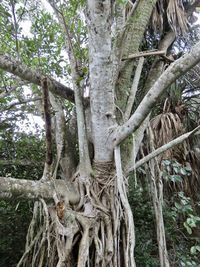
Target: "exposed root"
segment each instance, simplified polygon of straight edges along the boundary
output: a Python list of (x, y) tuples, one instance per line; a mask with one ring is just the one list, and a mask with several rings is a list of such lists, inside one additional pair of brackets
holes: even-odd
[(27, 267), (31, 266), (66, 267), (72, 267), (76, 266), (81, 267), (119, 267), (124, 266), (131, 267), (135, 266), (133, 255), (134, 241), (134, 226), (131, 211), (128, 202), (126, 192), (126, 182), (117, 164), (118, 159), (115, 156), (116, 166), (116, 170), (111, 162), (100, 163), (94, 162), (94, 177), (90, 177), (84, 178), (77, 174), (74, 180), (75, 186), (79, 189), (80, 201), (76, 206), (62, 200), (56, 199), (55, 204), (50, 206), (42, 199), (35, 203), (33, 217), (28, 232), (25, 252), (20, 261), (18, 267), (22, 266)]

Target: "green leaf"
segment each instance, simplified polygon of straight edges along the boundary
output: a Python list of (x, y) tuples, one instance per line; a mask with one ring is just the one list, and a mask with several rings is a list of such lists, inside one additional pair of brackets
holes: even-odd
[(175, 207), (178, 209), (182, 209), (182, 205), (178, 204), (180, 203), (175, 202)]
[(196, 254), (196, 246), (192, 246), (190, 250), (190, 252), (192, 255)]
[(187, 171), (183, 168), (182, 169), (181, 167), (180, 172), (182, 175), (187, 175)]
[(192, 229), (188, 226), (186, 222), (183, 223), (185, 224), (183, 224), (186, 229), (189, 235), (190, 234), (191, 236), (192, 232)]
[(200, 246), (198, 245), (194, 246), (192, 246), (190, 250), (190, 253), (193, 255), (195, 255), (199, 253), (200, 251)]
[(187, 218), (186, 222), (187, 222), (188, 225), (192, 228), (196, 227), (196, 223), (194, 219), (192, 218)]
[(179, 175), (171, 175), (170, 178), (171, 181), (174, 182), (181, 182), (182, 181), (182, 177)]
[(163, 160), (163, 164), (166, 165), (166, 166), (171, 164), (171, 161), (169, 160)]

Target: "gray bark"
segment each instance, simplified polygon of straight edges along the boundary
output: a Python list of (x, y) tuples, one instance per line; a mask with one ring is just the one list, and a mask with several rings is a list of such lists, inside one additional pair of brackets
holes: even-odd
[(87, 22), (89, 33), (89, 59), (90, 81), (91, 86), (90, 91), (91, 120), (92, 127), (92, 131), (96, 161), (108, 161), (112, 160), (113, 152), (111, 146), (108, 142), (108, 138), (112, 127), (115, 121), (114, 108), (114, 87), (112, 57), (113, 57), (112, 50), (111, 27), (112, 21), (111, 10), (112, 8), (110, 0), (98, 1), (88, 0)]
[[(31, 69), (19, 61), (7, 55), (1, 54), (0, 52), (0, 68), (19, 77), (23, 80), (25, 80), (37, 85), (41, 86), (41, 80), (45, 77), (39, 71)], [(72, 102), (74, 102), (74, 92), (70, 88), (65, 86), (53, 79), (49, 77), (48, 81), (49, 83), (49, 90), (53, 93), (62, 97)]]
[(74, 188), (72, 184), (62, 180), (48, 181), (42, 182), (44, 181), (34, 181), (30, 180), (18, 179), (7, 177), (0, 177), (0, 197), (5, 199), (16, 198), (37, 199), (42, 198), (48, 200), (53, 200), (55, 194), (59, 193), (60, 197), (62, 198), (73, 204), (77, 203), (79, 200), (79, 194)]

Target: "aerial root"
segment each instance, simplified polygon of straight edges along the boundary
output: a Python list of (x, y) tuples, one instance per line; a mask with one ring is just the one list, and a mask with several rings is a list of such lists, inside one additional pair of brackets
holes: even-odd
[[(124, 177), (119, 175), (111, 163), (100, 163), (95, 162), (94, 167), (95, 173), (95, 177), (89, 177), (84, 180), (78, 174), (74, 180), (76, 186), (79, 190), (80, 198), (80, 202), (75, 206), (68, 204), (61, 200), (56, 201), (56, 205), (53, 204), (49, 205), (42, 199), (34, 205), (33, 217), (28, 231), (25, 252), (17, 266), (18, 267), (40, 266), (41, 267), (45, 264), (49, 267), (70, 267), (75, 266), (82, 267), (91, 266), (112, 267), (129, 266), (134, 267), (131, 257), (133, 256), (131, 252), (134, 246), (134, 230), (131, 211), (128, 202), (126, 192), (126, 182)], [(122, 258), (122, 250), (124, 250), (124, 255)]]

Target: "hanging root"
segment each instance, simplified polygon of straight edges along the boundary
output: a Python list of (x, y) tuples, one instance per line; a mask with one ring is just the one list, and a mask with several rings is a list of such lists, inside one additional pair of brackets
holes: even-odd
[(123, 227), (123, 237), (124, 261), (124, 265), (125, 267), (132, 266), (136, 266), (135, 262), (134, 261), (134, 256), (135, 236), (134, 223), (131, 209), (128, 200), (126, 191), (125, 178), (123, 175), (121, 163), (120, 147), (118, 145), (115, 149), (115, 158), (117, 182), (117, 186), (116, 186), (121, 204), (123, 213), (124, 223), (122, 227)]
[[(28, 231), (26, 241), (25, 251), (17, 266), (17, 267), (24, 266), (40, 266), (39, 264), (43, 258), (44, 256), (44, 247), (46, 246), (46, 242), (48, 243), (47, 248), (48, 246), (47, 255), (49, 252), (50, 247), (49, 226), (49, 219), (47, 207), (44, 201), (39, 202), (35, 202), (33, 213), (32, 221), (31, 222)], [(32, 253), (32, 257), (30, 256)]]

